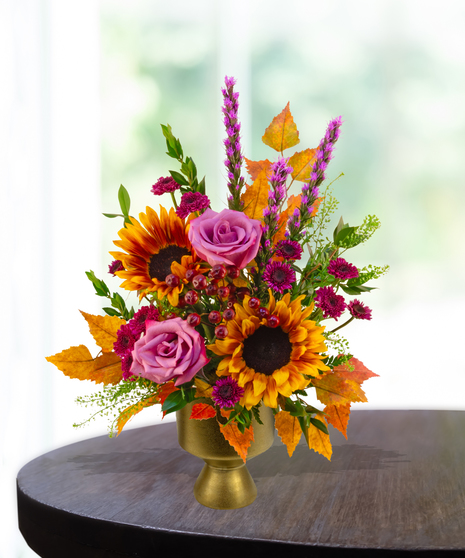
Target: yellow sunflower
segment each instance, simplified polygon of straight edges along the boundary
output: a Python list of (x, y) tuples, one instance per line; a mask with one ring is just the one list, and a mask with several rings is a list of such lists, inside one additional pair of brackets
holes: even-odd
[(120, 240), (114, 241), (115, 245), (127, 252), (109, 252), (112, 256), (122, 262), (124, 269), (115, 273), (118, 277), (126, 280), (120, 286), (131, 291), (139, 290), (141, 298), (147, 293), (156, 291), (160, 299), (167, 295), (170, 304), (177, 306), (179, 295), (184, 285), (182, 278), (178, 286), (172, 287), (167, 285), (165, 281), (166, 276), (172, 273), (171, 265), (176, 261), (184, 271), (191, 267), (196, 268), (198, 260), (193, 251), (187, 235), (185, 222), (177, 216), (174, 209), (170, 208), (169, 215), (166, 209), (160, 206), (160, 218), (151, 207), (146, 207), (146, 213), (139, 213), (140, 224), (135, 218), (130, 218), (132, 222), (118, 232)]
[(315, 322), (309, 319), (314, 305), (302, 310), (301, 301), (305, 296), (300, 296), (291, 303), (289, 292), (277, 304), (270, 291), (270, 300), (267, 307), (270, 313), (279, 317), (279, 326), (275, 328), (267, 327), (267, 319), (260, 319), (254, 310), (248, 307), (249, 297), (245, 297), (243, 305), (235, 304), (236, 317), (227, 323), (228, 335), (224, 340), (216, 340), (214, 344), (208, 346), (215, 354), (226, 357), (220, 362), (217, 371), (218, 376), (232, 376), (245, 391), (241, 404), (248, 409), (257, 404), (262, 400), (267, 407), (276, 408), (278, 393), (287, 398), (295, 391), (306, 387), (311, 382), (305, 376), (319, 377), (319, 372), (331, 370), (321, 361), (326, 357), (318, 353), (327, 351), (323, 335), (324, 327), (317, 326)]

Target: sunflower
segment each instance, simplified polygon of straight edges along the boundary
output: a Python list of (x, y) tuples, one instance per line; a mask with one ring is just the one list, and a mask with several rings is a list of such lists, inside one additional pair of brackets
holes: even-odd
[(139, 213), (140, 222), (131, 217), (131, 224), (120, 230), (118, 234), (121, 240), (114, 241), (114, 244), (127, 252), (110, 252), (111, 256), (123, 262), (124, 270), (116, 271), (116, 275), (125, 280), (120, 286), (131, 291), (140, 291), (140, 299), (147, 293), (156, 291), (159, 298), (167, 296), (171, 305), (176, 306), (184, 284), (182, 279), (178, 286), (169, 286), (165, 281), (166, 276), (172, 273), (171, 267), (174, 261), (181, 265), (181, 269), (195, 268), (198, 261), (189, 242), (184, 221), (177, 216), (174, 209), (170, 208), (169, 215), (166, 209), (160, 206), (160, 218), (151, 207), (146, 207), (146, 213)]
[(236, 380), (239, 386), (245, 389), (240, 403), (248, 409), (257, 404), (262, 400), (267, 407), (276, 408), (278, 395), (289, 397), (294, 391), (305, 388), (312, 380), (307, 376), (318, 377), (321, 371), (326, 372), (331, 370), (321, 361), (326, 357), (318, 353), (327, 351), (323, 335), (324, 327), (317, 326), (315, 322), (308, 319), (313, 309), (313, 304), (302, 311), (301, 301), (305, 296), (300, 296), (291, 303), (289, 292), (277, 303), (269, 290), (270, 300), (267, 307), (270, 314), (279, 317), (279, 326), (275, 328), (268, 327), (266, 318), (260, 319), (254, 310), (248, 307), (249, 297), (245, 297), (243, 306), (235, 304), (236, 317), (227, 323), (228, 336), (207, 347), (217, 355), (224, 356), (217, 369), (217, 376), (230, 376)]

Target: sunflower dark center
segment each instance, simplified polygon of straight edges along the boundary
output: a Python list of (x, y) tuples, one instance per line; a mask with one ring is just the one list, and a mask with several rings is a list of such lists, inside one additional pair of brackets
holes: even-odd
[(180, 263), (182, 256), (190, 254), (189, 249), (175, 245), (170, 245), (164, 248), (163, 248), (156, 254), (152, 256), (149, 262), (148, 269), (150, 277), (158, 280), (159, 281), (164, 281), (167, 275), (171, 274), (171, 264), (175, 261)]
[(271, 375), (274, 371), (279, 369), (290, 362), (292, 347), (288, 334), (283, 331), (280, 327), (273, 329), (265, 326), (261, 326), (249, 337), (244, 341), (243, 358), (247, 366), (253, 369), (257, 372), (267, 375)]

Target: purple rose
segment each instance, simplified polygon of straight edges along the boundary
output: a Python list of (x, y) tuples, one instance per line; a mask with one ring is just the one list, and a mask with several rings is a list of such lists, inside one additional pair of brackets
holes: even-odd
[(147, 320), (146, 325), (146, 334), (136, 342), (132, 352), (133, 360), (130, 371), (131, 373), (148, 379), (157, 383), (163, 383), (177, 377), (175, 384), (177, 386), (190, 381), (195, 375), (209, 360), (206, 355), (206, 350), (203, 338), (197, 331), (180, 318), (174, 318), (163, 322)]
[(219, 264), (232, 265), (242, 269), (256, 257), (259, 247), (262, 232), (260, 222), (250, 218), (242, 212), (226, 209), (219, 213), (208, 208), (203, 214), (191, 221), (188, 236), (195, 252), (212, 266)]

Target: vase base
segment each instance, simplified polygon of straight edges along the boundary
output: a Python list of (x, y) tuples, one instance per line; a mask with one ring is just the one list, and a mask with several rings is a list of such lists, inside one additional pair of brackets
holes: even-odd
[(244, 464), (233, 468), (220, 468), (211, 466), (206, 462), (194, 486), (194, 495), (199, 503), (207, 507), (215, 509), (235, 509), (244, 507), (250, 505), (255, 499), (257, 495), (257, 488), (249, 472)]

